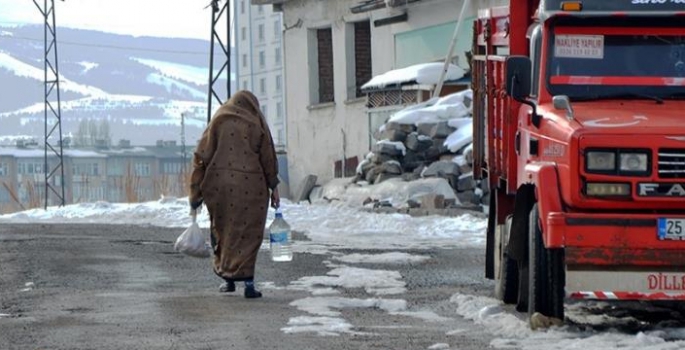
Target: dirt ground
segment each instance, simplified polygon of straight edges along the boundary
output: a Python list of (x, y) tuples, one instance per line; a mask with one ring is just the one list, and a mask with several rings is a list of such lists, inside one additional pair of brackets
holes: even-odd
[[(0, 349), (362, 349), (426, 349), (440, 343), (447, 343), (451, 349), (487, 349), (492, 337), (474, 324), (458, 317), (449, 298), (456, 292), (491, 296), (492, 284), (482, 278), (483, 260), (481, 251), (470, 249), (447, 249), (409, 252), (432, 257), (424, 262), (393, 266), (391, 270), (398, 270), (407, 286), (407, 293), (387, 296), (388, 299), (406, 299), (409, 311), (432, 311), (445, 318), (437, 322), (404, 315), (393, 315), (377, 308), (352, 308), (340, 310), (343, 318), (353, 326), (352, 333), (324, 337), (314, 332), (287, 334), (283, 330), (293, 318), (308, 315), (290, 304), (294, 301), (312, 296), (310, 292), (284, 287), (304, 276), (324, 276), (330, 269), (324, 263), (330, 255), (298, 253), (292, 263), (272, 263), (266, 254), (261, 254), (257, 266), (257, 281), (265, 298), (250, 300), (243, 298), (241, 284), (235, 294), (219, 294), (220, 281), (211, 271), (209, 260), (186, 257), (173, 251), (173, 242), (182, 229), (133, 226), (87, 225), (21, 225), (1, 224), (0, 229)], [(360, 289), (338, 288), (340, 297), (364, 299), (371, 297)], [(359, 267), (388, 269), (387, 265), (366, 264)], [(350, 250), (337, 252), (348, 254), (361, 252)]]

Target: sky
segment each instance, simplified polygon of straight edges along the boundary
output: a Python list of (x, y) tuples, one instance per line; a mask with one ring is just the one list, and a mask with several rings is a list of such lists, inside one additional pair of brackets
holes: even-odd
[[(205, 8), (211, 0), (119, 0), (113, 1), (91, 0), (71, 0), (59, 1), (55, 0), (56, 16), (57, 27), (63, 26), (72, 28), (97, 30), (107, 32), (137, 36), (151, 36), (189, 38), (209, 40), (211, 9)], [(0, 0), (0, 25), (12, 25), (30, 23), (42, 23), (43, 19), (38, 9), (32, 0)], [(45, 0), (36, 0), (42, 7)]]
[[(413, 264), (432, 259), (430, 250), (444, 248), (458, 248), (485, 249), (485, 237), (486, 220), (482, 215), (468, 214), (455, 217), (433, 216), (417, 217), (401, 214), (378, 214), (362, 210), (344, 197), (334, 204), (323, 202), (295, 204), (286, 200), (282, 202), (283, 215), (293, 229), (306, 235), (309, 240), (295, 241), (293, 248), (295, 255), (305, 253), (326, 255), (325, 266), (330, 270), (324, 275), (305, 276), (284, 286), (268, 281), (258, 281), (259, 287), (276, 294), (280, 290), (295, 290), (307, 292), (308, 296), (292, 301), (289, 305), (298, 312), (280, 330), (285, 333), (297, 335), (303, 333), (324, 337), (357, 333), (355, 325), (345, 318), (345, 309), (371, 309), (381, 310), (389, 315), (401, 315), (420, 319), (426, 322), (443, 322), (448, 319), (462, 317), (473, 322), (475, 326), (486, 330), (493, 338), (490, 344), (493, 349), (560, 350), (574, 349), (673, 350), (685, 348), (685, 328), (655, 326), (652, 330), (634, 333), (626, 333), (611, 329), (601, 331), (569, 325), (537, 331), (530, 330), (524, 315), (504, 307), (500, 301), (485, 296), (456, 293), (446, 302), (452, 304), (452, 311), (416, 310), (411, 308), (402, 296), (407, 292), (406, 283), (397, 268), (404, 264)], [(71, 223), (128, 224), (151, 225), (174, 228), (180, 235), (191, 223), (187, 199), (169, 197), (145, 203), (121, 204), (102, 202), (86, 203), (32, 210), (0, 216), (0, 223)], [(590, 313), (577, 304), (566, 305), (566, 316), (580, 323), (624, 324), (634, 321), (631, 317), (615, 318)], [(460, 349), (458, 338), (448, 343), (443, 342), (469, 329), (453, 329), (428, 349)], [(353, 298), (345, 297), (342, 291), (349, 288), (363, 289), (367, 297)], [(200, 227), (207, 228), (209, 224), (206, 210), (202, 210), (198, 218)], [(372, 269), (356, 265), (365, 262), (380, 264), (382, 268)], [(40, 281), (28, 281), (23, 291), (31, 291)], [(341, 248), (352, 248), (360, 251), (352, 254), (342, 254)], [(267, 227), (275, 215), (271, 208), (268, 215)], [(8, 314), (0, 314), (0, 318), (13, 316)], [(328, 188), (329, 193), (341, 190)]]

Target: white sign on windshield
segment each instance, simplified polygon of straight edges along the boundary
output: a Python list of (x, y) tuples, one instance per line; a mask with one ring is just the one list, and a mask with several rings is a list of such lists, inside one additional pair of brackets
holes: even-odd
[(604, 36), (600, 35), (557, 35), (555, 38), (555, 49), (554, 53), (555, 57), (566, 58), (601, 59), (603, 59), (604, 55)]

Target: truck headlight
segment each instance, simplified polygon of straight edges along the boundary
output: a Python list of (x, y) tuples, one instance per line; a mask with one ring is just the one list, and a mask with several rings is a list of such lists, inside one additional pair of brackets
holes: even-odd
[(648, 172), (648, 154), (644, 153), (620, 153), (620, 171), (625, 172)]
[(614, 171), (616, 168), (616, 153), (608, 151), (588, 151), (586, 154), (586, 166), (587, 170), (592, 171)]

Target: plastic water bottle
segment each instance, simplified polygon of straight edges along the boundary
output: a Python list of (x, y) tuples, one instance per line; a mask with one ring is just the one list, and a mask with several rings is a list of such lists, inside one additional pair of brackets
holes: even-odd
[(280, 209), (276, 209), (275, 218), (269, 227), (270, 245), (271, 255), (272, 261), (282, 262), (287, 261), (291, 261), (293, 257), (291, 238), (291, 228), (285, 220)]

